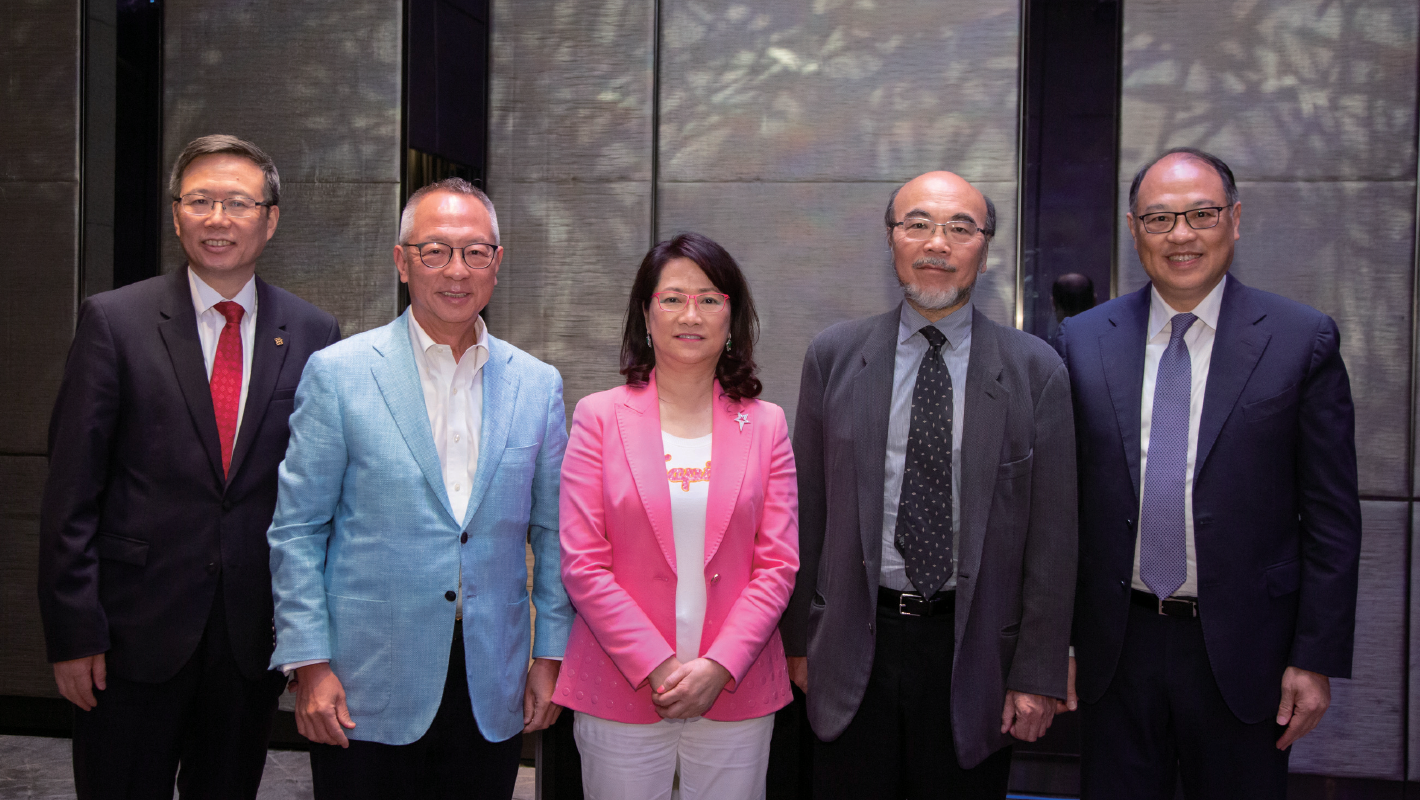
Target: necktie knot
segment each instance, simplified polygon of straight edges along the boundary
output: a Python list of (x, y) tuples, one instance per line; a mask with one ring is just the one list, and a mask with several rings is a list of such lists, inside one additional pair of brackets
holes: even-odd
[(1170, 339), (1170, 346), (1181, 340), (1192, 324), (1198, 317), (1191, 313), (1185, 312), (1174, 315), (1171, 320), (1172, 328)]
[(929, 344), (930, 350), (934, 356), (939, 356), (942, 346), (948, 341), (945, 335), (933, 325), (927, 325), (920, 329), (920, 333), (925, 337)]
[(233, 301), (222, 301), (215, 304), (214, 308), (223, 315), (229, 325), (235, 325), (239, 324), (244, 315), (245, 311), (241, 305)]

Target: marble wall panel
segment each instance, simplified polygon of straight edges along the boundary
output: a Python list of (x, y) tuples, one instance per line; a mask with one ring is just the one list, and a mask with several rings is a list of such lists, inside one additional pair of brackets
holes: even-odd
[(1121, 169), (1126, 178), (1145, 160), (1168, 147), (1190, 145), (1221, 154), (1240, 177), (1252, 180), (1414, 180), (1416, 152), (1417, 4), (1408, 0), (1358, 0), (1341, 4), (1327, 0), (1292, 0), (1288, 2), (1178, 3), (1167, 0), (1132, 0), (1125, 4)]
[(1331, 705), (1318, 727), (1295, 745), (1289, 765), (1292, 772), (1399, 780), (1405, 776), (1403, 751), (1406, 663), (1406, 597), (1410, 571), (1403, 557), (1408, 541), (1408, 502), (1375, 501), (1362, 503), (1363, 533), (1352, 679), (1333, 679)]
[(51, 669), (46, 659), (35, 586), (38, 557), (38, 519), (44, 481), (47, 474), (47, 459), (42, 456), (6, 456), (0, 456), (0, 695), (57, 696)]
[[(194, 0), (170, 0), (165, 7), (164, 152), (169, 165), (191, 138), (212, 133), (232, 133), (257, 143), (273, 157), (284, 179), (280, 230), (261, 259), (262, 276), (337, 315), (347, 336), (389, 322), (397, 308), (397, 287), (388, 253), (396, 235), (399, 211), (402, 12), (399, 3), (346, 3), (327, 0), (292, 4), (268, 0), (215, 5)], [(170, 226), (163, 225), (163, 270), (180, 268), (184, 260)]]
[[(765, 182), (761, 183), (670, 183), (662, 187), (660, 225), (663, 239), (689, 229), (712, 237), (734, 255), (749, 278), (762, 327), (756, 352), (765, 399), (781, 405), (793, 422), (803, 357), (813, 336), (835, 322), (878, 314), (895, 306), (902, 298), (889, 258), (883, 224), (883, 208), (896, 183)], [(1000, 323), (1013, 325), (1015, 277), (1015, 183), (978, 183), (979, 188), (994, 199), (998, 209), (998, 233), (988, 259), (988, 270), (980, 279), (973, 299), (979, 309)]]
[[(1415, 243), (1415, 184), (1411, 182), (1361, 183), (1357, 182), (1241, 183), (1242, 229), (1231, 274), (1247, 285), (1274, 292), (1322, 310), (1336, 320), (1342, 335), (1342, 347), (1356, 404), (1358, 462), (1362, 495), (1405, 497), (1410, 386), (1412, 266)], [(1120, 238), (1120, 292), (1128, 292), (1147, 282), (1126, 228)]]
[(493, 3), (490, 114), (489, 189), (500, 193), (509, 181), (649, 181), (651, 174), (651, 126), (655, 3), (650, 0), (523, 0)]
[(0, 164), (0, 181), (78, 181), (79, 167), (77, 156), (80, 106), (80, 42), (81, 2), (54, 2), (50, 0), (12, 0), (0, 6), (0, 73), (6, 77), (0, 84)]
[(213, 133), (229, 133), (251, 139), (273, 156), (285, 182), (370, 182), (399, 183), (402, 15), (400, 3), (318, 0), (296, 3), (267, 0), (217, 4), (195, 0), (166, 0), (164, 8), (164, 163), (169, 166), (190, 139)]
[(649, 246), (650, 190), (645, 182), (537, 182), (494, 185), (493, 198), (498, 208), (501, 237), (505, 252), (494, 293), (485, 315), (490, 332), (560, 369), (564, 380), (564, 396), (569, 421), (577, 399), (625, 382), (618, 372), (621, 336), (627, 300), (635, 273)]
[(898, 0), (870, 3), (823, 0), (812, 3), (713, 3), (702, 0), (664, 0), (661, 69), (661, 178), (666, 181), (902, 181), (929, 169), (950, 168), (972, 181), (1012, 181), (1016, 178), (1020, 15), (1018, 4)]
[(75, 281), (78, 259), (78, 220), (79, 186), (77, 182), (19, 182), (0, 180), (0, 215), (9, 230), (22, 233), (27, 245), (7, 247), (0, 256), (0, 361), (0, 453), (40, 455), (47, 454), (47, 428), (73, 331), (77, 298)]

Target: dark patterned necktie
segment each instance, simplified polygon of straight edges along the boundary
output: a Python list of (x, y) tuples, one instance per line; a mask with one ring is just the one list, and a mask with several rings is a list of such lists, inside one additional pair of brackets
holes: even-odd
[(1185, 489), (1191, 392), (1191, 361), (1183, 336), (1197, 318), (1190, 312), (1173, 316), (1170, 340), (1159, 362), (1151, 417), (1140, 526), (1140, 578), (1158, 598), (1168, 598), (1182, 585), (1186, 577), (1185, 510)]
[(907, 577), (922, 595), (930, 598), (950, 577), (953, 569), (952, 546), (952, 484), (953, 398), (950, 374), (941, 357), (941, 348), (946, 342), (946, 336), (930, 324), (919, 331), (929, 341), (929, 349), (922, 359), (914, 386), (901, 493), (898, 507), (895, 543), (904, 560)]

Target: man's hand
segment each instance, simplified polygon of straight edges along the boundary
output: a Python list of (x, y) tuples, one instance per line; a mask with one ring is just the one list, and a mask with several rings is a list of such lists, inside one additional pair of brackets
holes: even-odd
[(343, 685), (331, 669), (328, 662), (322, 662), (297, 668), (297, 693), (295, 713), (299, 733), (313, 742), (349, 748), (349, 741), (343, 730), (356, 727), (349, 714)]
[(1003, 709), (1001, 733), (1009, 733), (1014, 737), (1022, 741), (1033, 742), (1045, 734), (1051, 724), (1055, 713), (1056, 699), (1039, 695), (1007, 690)]
[(667, 719), (686, 719), (701, 716), (709, 709), (731, 677), (729, 671), (714, 661), (706, 658), (696, 658), (680, 666), (663, 683), (664, 693), (653, 693), (653, 702), (659, 715)]
[(807, 657), (787, 657), (787, 667), (790, 680), (803, 692), (807, 695), (808, 679), (808, 672)]
[(57, 687), (62, 696), (84, 711), (90, 711), (98, 704), (93, 691), (95, 687), (101, 691), (106, 689), (106, 665), (105, 654), (101, 653), (91, 656), (53, 663), (53, 668)]
[(1067, 697), (1065, 701), (1055, 700), (1055, 714), (1078, 710), (1078, 700), (1076, 690), (1076, 659), (1072, 656), (1069, 657), (1067, 687)]
[(1282, 681), (1282, 696), (1276, 720), (1277, 724), (1288, 727), (1276, 744), (1278, 750), (1285, 750), (1316, 727), (1329, 707), (1330, 699), (1329, 676), (1290, 666), (1285, 669)]
[(528, 672), (524, 700), (524, 726), (523, 733), (529, 733), (547, 728), (555, 722), (560, 714), (562, 707), (553, 702), (554, 690), (560, 670), (560, 661), (555, 659), (535, 658)]

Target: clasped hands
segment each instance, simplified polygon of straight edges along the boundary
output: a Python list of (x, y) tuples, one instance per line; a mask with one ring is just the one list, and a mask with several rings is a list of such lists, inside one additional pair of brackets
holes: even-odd
[(682, 663), (673, 655), (655, 668), (648, 679), (653, 693), (653, 705), (658, 714), (665, 719), (686, 719), (702, 716), (714, 702), (731, 677), (729, 671), (713, 660), (701, 657)]

